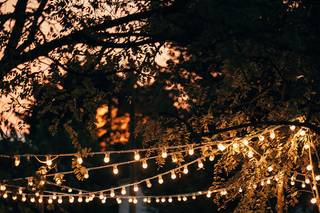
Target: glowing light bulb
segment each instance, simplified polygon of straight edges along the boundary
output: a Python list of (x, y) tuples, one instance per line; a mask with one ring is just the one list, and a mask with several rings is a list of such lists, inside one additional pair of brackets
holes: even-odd
[(77, 163), (81, 165), (83, 162), (83, 160), (81, 156), (78, 156), (77, 159)]
[(316, 198), (313, 198), (309, 201), (313, 204), (316, 204), (317, 200)]
[(150, 188), (152, 187), (152, 185), (149, 179), (147, 179), (146, 182), (147, 187)]
[(99, 199), (101, 200), (104, 199), (104, 194), (101, 192), (99, 195)]
[(111, 189), (110, 194), (111, 199), (112, 198), (116, 196), (115, 195), (114, 189)]
[(267, 179), (267, 183), (268, 185), (271, 184), (271, 180), (269, 179)]
[(4, 185), (0, 185), (0, 189), (1, 191), (5, 191), (6, 190), (6, 186)]
[(180, 196), (176, 199), (179, 201), (183, 200), (182, 199)]
[(161, 198), (161, 202), (163, 203), (167, 200), (164, 198), (165, 197)]
[(261, 182), (261, 186), (264, 186), (265, 185), (263, 179)]
[(16, 167), (20, 165), (20, 157), (19, 156), (15, 156), (14, 159), (15, 159), (14, 164)]
[(313, 166), (309, 164), (310, 165), (307, 165), (306, 169), (309, 171), (311, 171), (313, 167)]
[(177, 157), (174, 153), (171, 158), (172, 158), (172, 162), (175, 163), (178, 161)]
[(183, 172), (184, 174), (188, 174), (188, 170), (187, 166), (184, 166)]
[(147, 200), (147, 203), (151, 203), (151, 199), (149, 197)]
[(194, 200), (196, 199), (196, 195), (194, 193), (192, 196), (193, 201)]
[(233, 148), (234, 150), (238, 150), (239, 146), (239, 144), (235, 142), (233, 144)]
[(242, 191), (243, 193), (243, 189), (240, 187), (238, 191), (241, 193)]
[(259, 137), (259, 141), (264, 141), (264, 139), (265, 139), (263, 135), (260, 135)]
[(128, 201), (130, 203), (134, 202), (133, 201), (133, 198), (129, 198)]
[(26, 196), (22, 196), (21, 200), (23, 201), (21, 202), (25, 202), (26, 200)]
[(135, 192), (138, 192), (139, 188), (138, 189), (138, 185), (135, 184), (133, 188), (134, 193)]
[(275, 139), (276, 136), (274, 131), (271, 131), (270, 133), (270, 137), (271, 139)]
[(204, 167), (203, 162), (200, 160), (198, 160), (198, 168), (201, 169)]
[(136, 150), (134, 154), (134, 158), (136, 161), (140, 160), (140, 155)]
[(315, 178), (316, 181), (320, 181), (320, 175), (316, 175)]
[(60, 205), (63, 201), (61, 196), (59, 196), (58, 201), (58, 202)]
[(147, 161), (145, 160), (143, 160), (142, 164), (142, 168), (145, 169), (148, 167)]
[(119, 172), (119, 171), (116, 165), (114, 165), (113, 168), (113, 174), (117, 175)]
[(156, 203), (159, 203), (160, 201), (160, 199), (158, 198), (156, 198)]
[(217, 146), (220, 151), (223, 151), (227, 148), (222, 144), (218, 144), (218, 146)]
[(72, 192), (72, 188), (68, 188), (68, 192), (71, 193)]
[(293, 125), (291, 125), (290, 128), (291, 131), (294, 131), (296, 127)]
[(18, 194), (20, 194), (20, 196), (23, 192), (22, 188), (19, 188), (18, 190)]
[(104, 157), (104, 163), (109, 163), (110, 161), (110, 154), (108, 153), (106, 153)]
[(48, 204), (52, 204), (53, 202), (52, 198), (49, 198), (48, 200)]
[(248, 158), (252, 158), (254, 156), (254, 152), (250, 150), (249, 150), (247, 154), (248, 156)]
[(310, 184), (310, 179), (306, 178), (305, 181), (306, 184)]
[(174, 179), (172, 180), (176, 179), (176, 175), (174, 171), (171, 171), (171, 179)]
[(212, 161), (210, 162), (214, 161), (215, 157), (212, 153), (209, 157), (209, 161)]
[(193, 146), (190, 146), (188, 150), (188, 153), (191, 157), (194, 153), (194, 149)]
[(268, 172), (272, 172), (273, 171), (273, 167), (271, 166), (270, 166), (267, 168)]
[(84, 178), (87, 179), (89, 178), (89, 173), (87, 171), (84, 175)]
[(164, 180), (163, 182), (162, 176), (158, 176), (158, 182), (159, 184), (163, 184)]
[(126, 194), (126, 190), (125, 187), (122, 187), (121, 190), (121, 194), (124, 195)]
[(135, 197), (133, 200), (134, 205), (135, 204), (139, 203), (138, 202), (138, 201)]
[(53, 194), (52, 199), (55, 200), (57, 199), (57, 195), (55, 194)]
[(51, 158), (49, 157), (51, 156), (47, 156), (46, 159), (46, 164), (48, 167), (52, 166), (53, 163)]
[(38, 193), (37, 191), (35, 194), (36, 197), (39, 197), (40, 195), (39, 191)]
[(304, 149), (309, 149), (310, 147), (310, 145), (306, 143), (304, 146)]
[(211, 196), (211, 192), (209, 190), (206, 195), (207, 198), (210, 198)]
[(301, 187), (304, 188), (306, 187), (306, 184), (303, 182), (302, 181)]
[(295, 185), (295, 181), (291, 181), (290, 183), (293, 187)]
[(30, 200), (31, 203), (34, 203), (35, 202), (35, 198), (33, 197), (31, 197)]
[(145, 203), (147, 203), (148, 199), (146, 198), (144, 198), (143, 201)]
[(12, 200), (17, 200), (17, 196), (15, 195), (13, 195), (12, 198)]
[(168, 200), (169, 203), (172, 203), (173, 199), (172, 201), (172, 197), (169, 197)]
[(300, 132), (300, 136), (305, 136), (306, 132), (305, 130), (301, 129)]
[(73, 203), (74, 202), (74, 198), (75, 197), (71, 196), (69, 198), (69, 203)]
[(90, 202), (90, 197), (86, 197), (85, 200), (86, 203)]
[(163, 149), (161, 153), (161, 157), (165, 159), (165, 157), (166, 159), (168, 155), (166, 149)]
[(116, 200), (118, 204), (121, 204), (122, 202), (123, 201), (119, 198), (116, 199)]
[(182, 199), (183, 201), (187, 201), (187, 197), (185, 195)]
[(78, 198), (78, 202), (80, 203), (84, 200), (83, 199), (80, 195)]

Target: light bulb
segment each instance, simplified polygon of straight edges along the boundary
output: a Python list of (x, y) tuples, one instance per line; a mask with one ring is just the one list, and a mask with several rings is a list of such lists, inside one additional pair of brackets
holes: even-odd
[(261, 182), (261, 186), (264, 186), (265, 185), (263, 179)]
[(146, 182), (147, 187), (150, 188), (152, 187), (152, 185), (149, 179), (147, 179)]
[(192, 196), (193, 201), (194, 200), (196, 199), (196, 195), (194, 193)]
[(135, 197), (133, 200), (134, 205), (135, 204), (139, 203), (138, 202), (138, 201)]
[(133, 198), (129, 198), (128, 201), (130, 203), (134, 202), (133, 201)]
[(305, 181), (306, 184), (310, 184), (310, 179), (306, 178)]
[(78, 198), (78, 202), (80, 203), (84, 200), (83, 199), (80, 195)]
[(104, 204), (106, 203), (106, 199), (105, 197), (102, 201), (101, 199), (101, 203)]
[(99, 195), (99, 199), (101, 200), (104, 199), (104, 194), (101, 192)]
[(316, 181), (319, 181), (320, 179), (320, 175), (316, 175), (315, 178)]
[(125, 187), (122, 187), (121, 190), (121, 194), (124, 195), (126, 194), (126, 190)]
[(151, 199), (149, 197), (147, 200), (147, 203), (151, 203)]
[(140, 160), (140, 155), (136, 150), (134, 154), (134, 158), (136, 161)]
[(303, 182), (302, 181), (301, 187), (304, 188), (306, 187), (306, 184)]
[(13, 200), (17, 200), (17, 196), (15, 195), (13, 195), (12, 198)]
[(68, 188), (68, 192), (71, 193), (72, 192), (72, 188)]
[(158, 182), (159, 184), (163, 184), (164, 180), (163, 182), (162, 176), (158, 176)]
[(252, 158), (254, 156), (254, 152), (250, 150), (249, 150), (247, 154), (248, 156), (248, 158)]
[(6, 190), (6, 186), (4, 185), (0, 185), (0, 189), (1, 191), (5, 191)]
[(106, 153), (104, 157), (104, 163), (109, 163), (110, 161), (110, 154), (108, 153)]
[(121, 204), (122, 202), (123, 201), (119, 198), (116, 199), (116, 200), (118, 204)]
[(90, 202), (90, 197), (86, 197), (85, 200), (86, 203)]
[(161, 202), (163, 203), (167, 200), (164, 198), (165, 197), (161, 198)]
[(182, 199), (183, 201), (187, 201), (187, 197), (185, 195)]
[(52, 198), (49, 198), (48, 200), (48, 204), (52, 204), (53, 202)]
[(222, 144), (218, 144), (218, 146), (217, 146), (220, 151), (223, 151), (227, 148)]
[(211, 196), (211, 192), (209, 190), (206, 195), (207, 198), (210, 198)]
[(75, 197), (71, 196), (69, 198), (69, 203), (73, 203), (74, 202), (74, 198)]
[(172, 197), (169, 197), (168, 200), (169, 203), (173, 202), (172, 201)]
[(51, 166), (53, 162), (52, 163), (52, 159), (48, 156), (46, 158), (46, 164), (49, 168)]
[(23, 192), (22, 188), (19, 188), (18, 190), (18, 194), (20, 194), (20, 196)]
[(89, 173), (87, 171), (84, 175), (84, 178), (87, 179), (89, 178)]
[(59, 196), (58, 201), (58, 202), (60, 205), (63, 201), (61, 196)]
[(313, 167), (311, 167), (313, 166), (309, 164), (306, 168), (308, 171), (311, 171)]
[(145, 169), (148, 167), (147, 161), (145, 160), (143, 160), (142, 164), (142, 168)]
[(171, 174), (171, 179), (174, 179), (172, 180), (176, 179), (176, 175), (174, 171), (172, 169)]
[(295, 181), (291, 181), (290, 183), (293, 187), (295, 185)]
[(238, 191), (239, 191), (240, 193), (244, 190), (240, 187)]
[(138, 189), (138, 185), (135, 184), (133, 188), (134, 193), (135, 192), (138, 192), (139, 188)]
[(160, 199), (158, 198), (156, 198), (156, 203), (159, 203), (160, 201)]
[(204, 167), (203, 162), (200, 160), (198, 160), (198, 168), (201, 169)]
[(269, 179), (267, 179), (267, 183), (268, 185), (271, 184), (271, 180)]
[(21, 200), (23, 201), (21, 202), (25, 202), (26, 200), (26, 196), (22, 196)]
[(194, 151), (193, 146), (190, 146), (188, 150), (188, 153), (191, 157), (194, 153)]
[(184, 174), (188, 174), (188, 170), (187, 166), (184, 166), (183, 172)]
[(111, 199), (112, 198), (116, 196), (115, 195), (114, 189), (111, 189), (110, 194)]
[(309, 149), (310, 147), (310, 145), (306, 143), (304, 146), (304, 149)]
[(182, 199), (179, 195), (177, 199), (179, 201), (181, 201)]
[(316, 204), (317, 200), (316, 198), (312, 198), (310, 202), (313, 204)]
[(143, 201), (145, 203), (147, 203), (148, 199), (146, 198), (144, 198)]
[(119, 172), (119, 171), (116, 165), (114, 165), (113, 168), (113, 174), (117, 175)]
[(45, 185), (45, 180), (42, 180), (38, 183), (42, 186)]
[(55, 200), (57, 199), (57, 195), (55, 194), (53, 194), (52, 199)]
[(83, 160), (81, 156), (78, 156), (77, 159), (77, 163), (81, 165), (83, 162)]
[(163, 149), (161, 153), (161, 157), (165, 159), (165, 157), (166, 159), (168, 155), (166, 149)]
[(212, 153), (209, 157), (209, 161), (212, 161), (210, 162), (214, 161), (215, 157)]
[(8, 196), (7, 192), (6, 191), (3, 195), (3, 197), (5, 200)]
[(273, 171), (273, 167), (271, 166), (270, 166), (267, 168), (268, 172), (272, 172)]
[(20, 165), (20, 157), (19, 156), (15, 156), (14, 159), (15, 159), (14, 164), (16, 167)]
[(294, 131), (296, 127), (293, 125), (291, 125), (290, 128), (291, 131)]
[(172, 162), (175, 163), (178, 161), (177, 157), (174, 153), (171, 158), (172, 158)]
[(259, 137), (259, 141), (263, 141), (265, 139), (263, 135), (260, 135)]
[(238, 150), (239, 146), (239, 144), (235, 142), (233, 144), (233, 148), (234, 150)]
[(40, 195), (39, 191), (38, 193), (37, 191), (35, 194), (36, 197), (39, 197)]
[(31, 203), (35, 202), (35, 198), (33, 197), (31, 197), (30, 200)]

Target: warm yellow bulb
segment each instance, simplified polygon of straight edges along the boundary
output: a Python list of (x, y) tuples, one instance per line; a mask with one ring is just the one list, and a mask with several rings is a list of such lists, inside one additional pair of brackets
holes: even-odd
[(13, 157), (15, 158), (14, 164), (16, 167), (20, 165), (20, 157), (18, 156)]
[(140, 160), (140, 156), (139, 152), (136, 151), (134, 154), (134, 158), (136, 161)]
[(201, 169), (204, 167), (203, 162), (200, 160), (198, 160), (198, 168)]
[(222, 144), (218, 144), (218, 149), (221, 151), (223, 151), (227, 148)]
[(273, 139), (276, 137), (275, 133), (276, 132), (272, 131), (270, 133), (270, 138)]
[(290, 128), (291, 131), (294, 131), (296, 127), (293, 125), (291, 125)]
[(168, 155), (166, 149), (163, 149), (161, 155), (162, 158), (167, 158)]
[(248, 156), (248, 158), (252, 158), (254, 156), (254, 152), (250, 150), (249, 150), (247, 154)]
[(138, 185), (135, 184), (133, 188), (134, 193), (135, 192), (138, 192), (139, 188), (138, 189)]
[(143, 160), (142, 164), (142, 168), (145, 169), (148, 167), (147, 161), (145, 160)]
[(317, 200), (316, 198), (312, 198), (310, 202), (313, 204), (316, 204)]
[(187, 166), (184, 166), (183, 172), (184, 174), (188, 174), (188, 170)]
[(307, 165), (306, 169), (309, 171), (311, 171), (313, 167), (313, 166), (309, 164), (310, 165)]
[(147, 187), (150, 188), (152, 187), (152, 185), (149, 179), (147, 179), (146, 182)]
[(119, 171), (116, 165), (114, 165), (113, 168), (113, 174), (117, 175), (119, 172)]
[(188, 149), (188, 153), (191, 157), (194, 153), (194, 150), (192, 146)]
[(77, 159), (77, 163), (81, 165), (83, 162), (83, 161), (82, 157), (78, 156)]
[(163, 182), (162, 176), (159, 176), (158, 178), (158, 182), (159, 184), (163, 184), (164, 180)]
[(116, 196), (115, 195), (114, 189), (111, 189), (110, 194), (111, 199), (112, 198)]
[(104, 163), (109, 163), (110, 161), (110, 154), (108, 153), (106, 153), (104, 157)]
[(126, 194), (126, 190), (125, 187), (122, 187), (121, 192), (122, 195), (125, 195)]
[(171, 171), (171, 179), (176, 179), (176, 175), (174, 171)]

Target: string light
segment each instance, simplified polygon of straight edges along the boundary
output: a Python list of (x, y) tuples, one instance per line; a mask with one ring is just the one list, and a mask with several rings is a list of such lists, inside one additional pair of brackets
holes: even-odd
[(48, 204), (52, 204), (53, 202), (52, 198), (49, 198), (48, 200)]
[(172, 158), (172, 162), (175, 163), (177, 163), (178, 160), (176, 154), (173, 154), (171, 158)]
[(245, 139), (241, 142), (246, 146), (248, 146), (249, 142), (247, 139)]
[(119, 171), (116, 164), (115, 166), (114, 164), (113, 169), (113, 174), (117, 175), (119, 172)]
[(6, 191), (3, 195), (3, 197), (5, 200), (8, 196), (7, 192)]
[(276, 136), (274, 131), (271, 131), (270, 133), (270, 137), (271, 139), (275, 139)]
[(26, 196), (24, 194), (21, 199), (23, 203), (24, 202), (26, 201)]
[(193, 146), (190, 146), (188, 150), (188, 153), (191, 157), (194, 153), (194, 149)]
[(200, 158), (198, 161), (198, 168), (201, 169), (204, 167), (203, 163)]
[(74, 202), (74, 198), (75, 197), (71, 196), (69, 198), (69, 203), (73, 203)]
[(174, 179), (172, 180), (176, 179), (176, 175), (173, 169), (171, 172), (171, 179)]
[(209, 157), (209, 161), (212, 161), (210, 162), (214, 161), (215, 157), (212, 153)]
[(163, 148), (161, 153), (161, 157), (165, 159), (165, 157), (166, 159), (168, 155), (167, 152), (166, 148)]
[(310, 184), (310, 179), (306, 178), (305, 181), (306, 184)]
[(133, 188), (134, 193), (135, 192), (138, 192), (139, 189), (137, 184), (135, 184)]
[(121, 194), (124, 195), (126, 194), (126, 190), (125, 187), (122, 187), (121, 190)]
[(138, 202), (138, 201), (135, 197), (133, 200), (134, 205), (135, 204), (139, 203)]
[(311, 171), (313, 167), (313, 166), (309, 164), (310, 165), (307, 165), (306, 169), (309, 171)]
[(47, 156), (46, 158), (46, 162), (45, 162), (48, 167), (52, 166), (53, 163), (51, 158), (49, 157), (51, 156)]
[(300, 132), (300, 136), (305, 136), (306, 132), (305, 130), (301, 129)]
[(78, 198), (78, 202), (81, 203), (82, 203), (83, 199), (82, 196), (79, 196)]
[(169, 197), (168, 200), (169, 203), (172, 203), (173, 199), (172, 201), (172, 197)]
[(206, 195), (207, 198), (210, 198), (211, 196), (211, 191), (208, 191)]
[(258, 138), (260, 139), (258, 140), (262, 142), (263, 140), (264, 142), (265, 137), (262, 135), (261, 134)]
[(159, 176), (158, 177), (158, 182), (159, 184), (163, 184), (164, 181), (161, 175)]
[(14, 164), (16, 167), (20, 165), (20, 157), (19, 156), (15, 156), (14, 159), (15, 159)]
[(316, 175), (315, 178), (316, 181), (320, 181), (320, 175)]
[(301, 187), (303, 188), (307, 187), (306, 186), (305, 182), (302, 182)]
[(115, 194), (114, 189), (111, 189), (110, 192), (110, 196), (111, 198), (115, 197)]
[(31, 203), (34, 203), (35, 202), (35, 198), (33, 197), (31, 197), (30, 200)]
[(316, 198), (313, 198), (309, 201), (313, 204), (316, 204), (317, 200)]
[(249, 150), (247, 154), (248, 156), (248, 158), (252, 158), (254, 156), (254, 152), (251, 150)]
[(162, 204), (163, 203), (167, 200), (163, 197), (161, 199)]
[(122, 202), (123, 201), (119, 198), (116, 199), (116, 200), (118, 204), (121, 204)]
[(150, 188), (152, 187), (152, 185), (149, 179), (147, 179), (146, 182), (147, 187)]
[(58, 202), (60, 205), (63, 201), (61, 196), (59, 196), (58, 201)]
[(110, 161), (110, 154), (108, 153), (106, 153), (104, 157), (104, 163), (109, 163)]
[(13, 200), (17, 200), (17, 196), (15, 195), (13, 195), (12, 198)]
[(291, 125), (290, 128), (291, 131), (294, 131), (296, 127), (293, 125)]
[(271, 184), (271, 180), (270, 179), (266, 179), (268, 180), (266, 181), (268, 185)]
[(57, 195), (55, 194), (53, 194), (52, 199), (55, 200), (57, 199)]
[(182, 199), (183, 201), (187, 201), (187, 197), (185, 195)]
[(223, 151), (227, 148), (222, 144), (218, 144), (218, 146), (217, 146), (220, 151)]
[(267, 168), (268, 172), (272, 172), (273, 171), (273, 167), (271, 166), (270, 166)]
[(4, 185), (0, 185), (0, 189), (1, 191), (5, 191), (6, 190), (6, 186)]
[(85, 170), (84, 177), (86, 180), (87, 178), (88, 180), (89, 176), (88, 170)]
[(23, 192), (22, 188), (20, 187), (19, 186), (18, 193), (19, 194), (21, 195)]
[(306, 143), (304, 146), (304, 149), (309, 149), (310, 147), (310, 145)]
[(76, 160), (77, 160), (77, 163), (81, 165), (83, 162), (83, 160), (81, 156), (78, 156)]
[(135, 151), (134, 156), (134, 158), (136, 161), (140, 160), (140, 156), (139, 152)]
[(72, 192), (72, 188), (68, 188), (68, 192), (71, 193)]
[(148, 167), (147, 161), (145, 160), (143, 160), (142, 164), (142, 168), (145, 169)]
[(238, 191), (239, 191), (239, 193), (243, 192), (243, 189), (240, 187)]
[(188, 170), (187, 166), (184, 166), (183, 172), (184, 174), (188, 174)]

